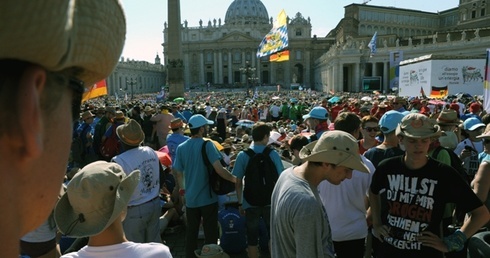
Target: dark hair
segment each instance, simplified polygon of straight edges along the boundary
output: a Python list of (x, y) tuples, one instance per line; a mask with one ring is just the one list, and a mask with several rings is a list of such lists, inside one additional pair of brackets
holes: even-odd
[(258, 122), (253, 125), (251, 133), (253, 141), (262, 141), (266, 136), (270, 135), (271, 129), (266, 123), (262, 122)]
[(197, 135), (198, 134), (201, 127), (196, 128), (190, 129), (191, 136)]
[(292, 150), (296, 150), (300, 151), (301, 150), (303, 146), (307, 145), (309, 142), (308, 138), (302, 135), (295, 135), (291, 140), (290, 149)]
[(338, 130), (343, 131), (348, 133), (352, 133), (359, 128), (361, 124), (361, 120), (355, 113), (349, 112), (344, 112), (339, 114), (335, 120), (334, 126), (335, 130)]
[(371, 122), (378, 124), (379, 120), (379, 119), (373, 116), (369, 115), (365, 116), (361, 119), (361, 126), (363, 126), (364, 127), (366, 123)]

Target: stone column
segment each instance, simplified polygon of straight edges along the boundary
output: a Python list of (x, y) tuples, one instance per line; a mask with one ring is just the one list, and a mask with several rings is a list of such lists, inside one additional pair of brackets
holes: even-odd
[(233, 83), (233, 78), (232, 61), (232, 50), (229, 50), (228, 53), (228, 82), (231, 86)]
[(217, 51), (219, 50), (214, 50), (213, 53), (213, 60), (214, 58), (213, 65), (214, 69), (213, 76), (213, 83), (215, 84), (219, 83), (218, 80), (219, 76), (218, 78), (218, 55)]
[(184, 92), (184, 69), (181, 46), (182, 45), (181, 38), (181, 33), (180, 4), (180, 0), (169, 0), (167, 5), (168, 13), (168, 41), (166, 54), (165, 59), (172, 60), (171, 63), (165, 62), (167, 69), (167, 84), (169, 87), (169, 97), (171, 98), (183, 96)]
[(223, 51), (219, 50), (218, 55), (218, 83), (222, 84), (226, 82), (223, 81), (223, 59), (222, 52)]

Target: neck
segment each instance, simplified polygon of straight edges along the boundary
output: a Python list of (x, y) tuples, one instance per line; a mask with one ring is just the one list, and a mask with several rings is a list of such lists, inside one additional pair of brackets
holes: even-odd
[(117, 218), (115, 222), (106, 229), (100, 233), (94, 236), (90, 236), (88, 244), (90, 246), (105, 246), (119, 244), (124, 242), (128, 242), (124, 234), (124, 232), (120, 218)]
[(390, 135), (386, 136), (386, 134), (383, 142), (382, 145), (385, 145), (387, 147), (397, 147), (399, 142), (398, 138), (397, 137), (393, 135)]
[(314, 186), (317, 187), (324, 179), (321, 173), (315, 169), (315, 166), (310, 166), (307, 170), (308, 164), (308, 162), (304, 162), (304, 163), (299, 166), (298, 166), (293, 169), (293, 173), (300, 178), (306, 180), (309, 184)]
[(364, 138), (363, 146), (365, 147), (369, 147), (373, 146), (376, 142), (375, 138), (367, 137), (369, 138)]
[(403, 158), (406, 165), (409, 169), (417, 169), (421, 168), (427, 164), (428, 160), (427, 156), (419, 157), (409, 157), (405, 154)]

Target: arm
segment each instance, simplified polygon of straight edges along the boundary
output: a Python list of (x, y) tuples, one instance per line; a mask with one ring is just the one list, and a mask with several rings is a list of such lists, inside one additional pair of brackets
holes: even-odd
[(222, 166), (220, 160), (216, 160), (212, 165), (213, 165), (213, 167), (218, 174), (218, 175), (227, 180), (231, 182), (236, 183), (236, 177), (232, 175), (229, 171)]
[(480, 165), (478, 170), (472, 183), (472, 186), (473, 190), (478, 197), (484, 204), (486, 200), (487, 200), (490, 189), (490, 163), (486, 162), (482, 162)]
[(466, 238), (469, 238), (479, 230), (484, 224), (488, 223), (490, 219), (490, 215), (488, 210), (486, 206), (483, 205), (473, 210), (468, 214), (468, 218), (463, 225), (461, 229), (461, 231), (465, 234)]
[(388, 228), (387, 226), (382, 224), (381, 217), (381, 202), (380, 197), (378, 194), (374, 194), (370, 189), (369, 196), (369, 200), (373, 225), (373, 235), (377, 238), (382, 242), (383, 242), (383, 237), (387, 237), (389, 236), (388, 232)]

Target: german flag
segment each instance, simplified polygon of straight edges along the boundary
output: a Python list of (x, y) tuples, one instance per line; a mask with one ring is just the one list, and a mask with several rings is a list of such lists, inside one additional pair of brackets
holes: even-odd
[(448, 95), (448, 86), (440, 87), (433, 86), (432, 85), (431, 90), (430, 98), (440, 98), (444, 97)]
[(107, 89), (106, 80), (103, 80), (96, 83), (92, 86), (90, 90), (87, 91), (83, 94), (82, 103), (90, 99), (105, 95), (107, 95)]
[(285, 50), (283, 51), (277, 52), (271, 55), (269, 61), (272, 62), (277, 62), (288, 61), (289, 59), (289, 50)]

